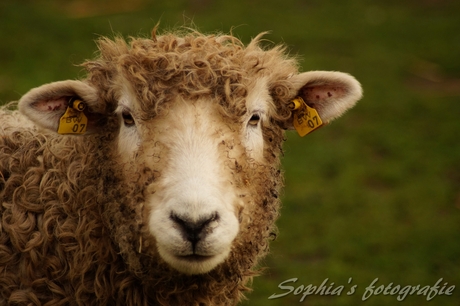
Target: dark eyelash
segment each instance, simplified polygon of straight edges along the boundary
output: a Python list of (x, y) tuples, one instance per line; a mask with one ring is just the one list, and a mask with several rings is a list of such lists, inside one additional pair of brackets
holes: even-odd
[(122, 112), (122, 116), (124, 124), (128, 127), (133, 126), (135, 125), (135, 121), (130, 112), (129, 111), (124, 109)]
[(248, 123), (249, 125), (256, 126), (260, 120), (260, 118), (259, 114), (253, 114), (249, 120)]

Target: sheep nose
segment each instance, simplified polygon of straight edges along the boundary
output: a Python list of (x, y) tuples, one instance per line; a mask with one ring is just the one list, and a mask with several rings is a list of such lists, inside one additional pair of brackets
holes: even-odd
[(176, 223), (181, 231), (185, 239), (191, 242), (194, 247), (198, 241), (205, 237), (208, 233), (212, 232), (212, 229), (217, 226), (219, 216), (217, 212), (201, 217), (196, 220), (192, 220), (185, 216), (179, 216), (173, 213), (172, 212), (170, 217), (172, 221)]

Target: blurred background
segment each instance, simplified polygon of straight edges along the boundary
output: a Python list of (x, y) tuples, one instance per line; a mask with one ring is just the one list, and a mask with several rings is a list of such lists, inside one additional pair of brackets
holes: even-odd
[[(291, 54), (301, 57), (302, 70), (338, 70), (353, 74), (363, 85), (365, 96), (354, 109), (332, 124), (301, 139), (293, 132), (288, 133), (283, 162), (286, 178), (282, 213), (278, 223), (280, 234), (271, 245), (271, 254), (260, 264), (267, 267), (263, 275), (254, 280), (253, 291), (243, 305), (401, 305), (460, 305), (460, 163), (460, 2), (455, 0), (307, 0), (241, 0), (223, 1), (201, 0), (112, 0), (0, 0), (0, 104), (18, 99), (31, 88), (57, 80), (81, 78), (86, 75), (77, 64), (94, 56), (94, 40), (102, 35), (147, 36), (157, 22), (161, 21), (160, 31), (193, 24), (203, 32), (231, 32), (246, 43), (262, 31), (272, 31), (266, 38), (276, 44), (287, 44)], [(362, 302), (365, 289), (378, 277), (377, 286), (432, 286), (441, 278), (440, 286), (455, 286), (452, 296), (436, 296), (428, 303), (426, 295), (407, 295), (402, 302), (397, 300), (398, 295), (375, 295)], [(268, 299), (273, 294), (288, 293), (277, 286), (292, 277), (299, 280), (285, 285), (294, 287), (325, 284), (334, 295), (309, 295), (301, 302), (302, 294)], [(354, 294), (346, 295), (356, 285)]]

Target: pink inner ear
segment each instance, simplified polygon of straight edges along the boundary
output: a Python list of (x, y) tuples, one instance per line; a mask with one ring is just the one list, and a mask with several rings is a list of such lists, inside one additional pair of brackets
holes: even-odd
[(42, 112), (49, 112), (65, 110), (67, 107), (69, 98), (67, 97), (61, 97), (57, 99), (55, 99), (42, 101), (38, 101), (32, 104), (38, 110)]
[(306, 103), (313, 107), (316, 104), (322, 104), (329, 101), (338, 99), (343, 96), (345, 92), (343, 88), (338, 86), (330, 86), (324, 85), (320, 86), (304, 87), (299, 94), (305, 99)]

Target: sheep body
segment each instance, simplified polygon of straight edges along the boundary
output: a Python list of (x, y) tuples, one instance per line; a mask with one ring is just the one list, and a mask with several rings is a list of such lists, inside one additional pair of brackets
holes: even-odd
[[(264, 50), (259, 47), (260, 36), (246, 47), (232, 36), (207, 36), (193, 32), (182, 36), (171, 34), (144, 39), (133, 39), (129, 45), (121, 39), (99, 41), (100, 56), (84, 64), (88, 72), (87, 80), (52, 83), (32, 90), (19, 101), (19, 111), (0, 110), (1, 121), (5, 123), (0, 130), (0, 304), (69, 305), (234, 305), (243, 298), (249, 280), (255, 275), (258, 260), (268, 252), (268, 242), (276, 233), (275, 221), (279, 210), (279, 193), (283, 183), (279, 165), (284, 129), (291, 125), (290, 101), (301, 93), (330, 121), (354, 104), (361, 94), (359, 84), (349, 76), (316, 72), (308, 75), (298, 75), (296, 61), (286, 56), (282, 47)], [(85, 136), (65, 136), (54, 133), (70, 97), (78, 97), (87, 104), (88, 132)], [(331, 96), (337, 96), (332, 112), (326, 103)], [(212, 216), (204, 216), (208, 208), (215, 212)]]

